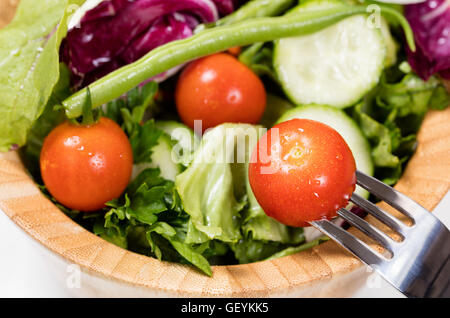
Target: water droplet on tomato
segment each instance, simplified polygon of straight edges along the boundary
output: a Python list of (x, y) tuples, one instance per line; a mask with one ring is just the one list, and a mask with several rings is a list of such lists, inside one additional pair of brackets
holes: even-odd
[(201, 81), (205, 83), (211, 82), (213, 80), (217, 77), (217, 73), (216, 72), (212, 70), (207, 70), (209, 71), (205, 71), (201, 76)]
[(99, 169), (103, 168), (104, 166), (104, 159), (103, 155), (99, 154), (95, 154), (90, 160), (90, 163), (94, 168)]
[(239, 90), (233, 89), (231, 89), (227, 97), (228, 102), (233, 104), (241, 102), (242, 98), (241, 92)]
[(319, 186), (324, 186), (326, 185), (328, 180), (326, 176), (322, 175), (317, 177), (314, 179), (314, 185)]
[(64, 145), (68, 147), (73, 147), (77, 146), (80, 142), (81, 141), (79, 136), (73, 136), (66, 138), (64, 141)]

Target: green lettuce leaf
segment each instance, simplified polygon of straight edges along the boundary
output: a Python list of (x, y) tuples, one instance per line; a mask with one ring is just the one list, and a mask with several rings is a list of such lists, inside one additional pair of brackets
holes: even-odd
[(284, 245), (278, 242), (265, 241), (261, 241), (249, 239), (240, 239), (237, 243), (231, 244), (231, 249), (233, 250), (235, 258), (237, 259), (240, 264), (244, 264), (251, 263), (259, 261), (266, 259), (280, 251), (284, 249)]
[(153, 113), (157, 111), (158, 106), (155, 100), (158, 89), (158, 84), (152, 81), (140, 87), (139, 86), (129, 91), (124, 98), (120, 98), (108, 103), (102, 109), (102, 115), (111, 119), (121, 125), (128, 135), (133, 135), (134, 131), (138, 129), (146, 118), (152, 118)]
[(169, 189), (170, 185), (163, 185), (150, 187), (144, 182), (138, 189), (131, 199), (133, 199), (130, 206), (129, 214), (141, 223), (151, 225), (157, 221), (157, 214), (166, 211), (167, 207), (165, 203), (165, 194)]
[(306, 243), (299, 245), (300, 246), (289, 247), (278, 252), (265, 259), (266, 260), (271, 260), (282, 257), (295, 254), (312, 248), (320, 244), (329, 240), (329, 238), (325, 236), (323, 236), (316, 239)]
[(177, 191), (180, 196), (185, 210), (191, 217), (188, 229), (188, 234), (186, 239), (188, 243), (200, 243), (215, 239), (227, 242), (236, 242), (242, 237), (239, 229), (240, 223), (240, 217), (239, 213), (244, 207), (246, 203), (245, 176), (247, 172), (245, 163), (249, 161), (250, 152), (256, 144), (260, 133), (259, 127), (245, 124), (223, 124), (211, 130), (205, 134), (201, 143), (194, 155), (193, 162), (182, 174), (178, 175), (175, 182)]
[(277, 74), (273, 66), (273, 43), (271, 42), (269, 43), (256, 43), (246, 48), (239, 56), (239, 61), (248, 66), (253, 72), (259, 76), (266, 76), (270, 79), (276, 84), (281, 85)]
[(0, 31), (0, 147), (0, 151), (9, 151), (11, 147), (24, 145), (27, 139), (27, 135), (34, 122), (42, 113), (60, 76), (59, 59), (59, 47), (67, 32), (67, 22), (75, 6), (80, 5), (85, 1), (77, 0), (44, 0), (40, 1), (28, 0), (22, 0), (17, 10), (16, 16), (10, 24)]
[(155, 242), (154, 237), (152, 237), (152, 233), (156, 233), (168, 241), (175, 250), (177, 252), (184, 258), (184, 260), (200, 269), (209, 276), (213, 275), (212, 274), (211, 268), (207, 259), (204, 257), (192, 247), (184, 243), (177, 235), (177, 231), (171, 226), (167, 223), (163, 222), (157, 222), (146, 231), (146, 236), (153, 252), (154, 252), (158, 259), (162, 259), (162, 253), (160, 248)]
[(201, 244), (209, 241), (216, 240), (227, 243), (240, 263), (259, 261), (285, 249), (303, 243), (305, 239), (302, 228), (293, 228), (286, 226), (267, 216), (259, 205), (251, 189), (248, 179), (248, 168), (250, 153), (265, 130), (260, 127), (242, 124), (223, 124), (206, 133), (199, 148), (194, 155), (194, 159), (190, 167), (177, 177), (175, 184), (185, 210), (190, 216), (187, 232), (186, 243)]
[(154, 111), (156, 111), (157, 105), (155, 101), (155, 97), (158, 91), (158, 84), (155, 82), (149, 82), (141, 87), (137, 87), (129, 91), (124, 98), (120, 98), (109, 103), (102, 109), (102, 115), (111, 119), (119, 124), (129, 137), (133, 152), (134, 162), (137, 164), (151, 161), (152, 148), (158, 144), (158, 140), (163, 131), (157, 128), (153, 119), (145, 121), (146, 117), (151, 116)]
[(122, 197), (107, 204), (109, 208), (104, 215), (100, 213), (91, 217), (95, 219), (92, 228), (93, 232), (108, 241), (121, 247), (163, 260), (189, 264), (193, 265), (208, 275), (212, 274), (208, 259), (202, 255), (205, 249), (198, 249), (196, 245), (185, 243), (187, 228), (188, 216), (183, 210), (179, 199), (174, 189), (174, 183), (162, 178), (158, 169), (146, 169), (137, 176), (127, 189)]
[(147, 162), (151, 162), (151, 156), (153, 152), (152, 148), (158, 144), (158, 140), (162, 133), (164, 132), (157, 128), (156, 128), (154, 120), (149, 120), (143, 125), (136, 125), (132, 131), (129, 139), (132, 147), (134, 160), (135, 164)]
[(64, 64), (60, 64), (60, 77), (41, 116), (34, 123), (28, 134), (26, 146), (21, 149), (22, 158), (24, 161), (25, 165), (36, 180), (41, 182), (39, 163), (40, 152), (45, 138), (50, 132), (52, 129), (66, 119), (63, 108), (55, 109), (66, 97), (70, 96), (70, 73), (68, 69)]
[(123, 248), (128, 248), (128, 243), (127, 236), (131, 225), (127, 217), (127, 210), (129, 209), (130, 201), (128, 197), (129, 196), (125, 196), (125, 202), (122, 206), (115, 201), (108, 203), (109, 206), (112, 207), (104, 216), (98, 214), (98, 220), (94, 223), (93, 228), (94, 234), (98, 235), (104, 239), (114, 244)]
[[(410, 68), (405, 68), (404, 62), (399, 68), (395, 67), (386, 70), (378, 86), (351, 110), (353, 117), (359, 125), (363, 133), (368, 139), (372, 148), (372, 155), (375, 166), (375, 176), (384, 182), (391, 185), (395, 184), (402, 175), (404, 165), (413, 154), (417, 146), (416, 135), (427, 112), (431, 109), (445, 109), (450, 103), (450, 96), (443, 85), (437, 78), (433, 77), (427, 81), (423, 81), (415, 74), (410, 72)], [(406, 73), (401, 71), (402, 68)]]

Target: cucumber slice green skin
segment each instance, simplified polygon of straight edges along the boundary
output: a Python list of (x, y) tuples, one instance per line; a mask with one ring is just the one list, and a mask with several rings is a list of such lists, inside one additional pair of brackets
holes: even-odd
[[(176, 121), (157, 121), (155, 124), (157, 128), (161, 130), (171, 137), (175, 141), (179, 142), (184, 149), (190, 149), (195, 150), (199, 146), (200, 142), (200, 138), (196, 135), (192, 129), (181, 123)], [(183, 134), (180, 129), (186, 130)]]
[[(377, 84), (386, 63), (387, 50), (385, 40), (379, 28), (369, 28), (366, 23), (366, 17), (362, 15), (346, 19), (328, 28), (310, 35), (280, 39), (275, 42), (274, 59), (274, 66), (286, 95), (297, 105), (308, 104), (324, 104), (339, 108), (345, 108), (356, 103)], [(289, 13), (338, 5), (343, 5), (338, 1), (326, 0), (324, 1), (310, 1), (295, 8)]]
[(183, 171), (189, 164), (192, 161), (193, 153), (200, 143), (199, 137), (189, 128), (183, 124), (175, 121), (157, 121), (154, 125), (163, 132), (158, 140), (158, 144), (152, 148), (151, 163), (142, 163), (134, 165), (132, 179), (134, 179), (139, 173), (148, 168), (159, 168), (161, 172), (161, 176), (168, 180), (175, 181), (175, 177)]
[(184, 168), (181, 164), (177, 162), (176, 158), (172, 158), (173, 154), (173, 143), (169, 135), (163, 133), (158, 140), (158, 144), (152, 148), (151, 163), (141, 163), (134, 165), (133, 169), (132, 178), (133, 179), (140, 173), (144, 170), (150, 168), (159, 168), (161, 177), (168, 180), (175, 181), (175, 177), (182, 172)]
[(177, 162), (177, 158), (173, 158), (174, 155), (173, 150), (173, 143), (169, 135), (163, 133), (158, 141), (158, 145), (154, 147), (151, 157), (152, 161), (150, 165), (151, 168), (159, 168), (161, 171), (161, 176), (168, 180), (175, 181), (175, 177), (183, 171), (183, 168), (181, 164)]
[(195, 134), (193, 130), (181, 123), (174, 121), (156, 121), (156, 127), (166, 133), (176, 145), (180, 149), (177, 149), (178, 160), (183, 166), (187, 167), (193, 159), (193, 152), (197, 149), (200, 144), (200, 138)]
[(390, 31), (390, 28), (388, 23), (386, 19), (382, 17), (381, 16), (381, 21), (380, 30), (385, 42), (386, 46), (386, 54), (385, 67), (390, 67), (396, 64), (397, 60), (397, 54), (399, 49), (399, 45), (393, 37)]
[[(357, 168), (359, 170), (369, 175), (373, 175), (374, 171), (374, 166), (371, 155), (371, 148), (366, 138), (365, 138), (357, 124), (346, 114), (341, 110), (330, 106), (314, 105), (310, 105), (306, 106), (299, 106), (285, 113), (278, 121), (279, 123), (296, 118), (301, 118), (313, 120), (326, 124), (336, 130), (344, 138), (351, 150), (354, 156)], [(358, 186), (355, 192), (360, 195), (367, 198), (369, 193)]]
[[(380, 30), (386, 46), (386, 52), (385, 67), (389, 67), (394, 65), (397, 61), (397, 54), (399, 49), (399, 45), (396, 41), (392, 35), (390, 31), (389, 22), (382, 16), (380, 16)], [(346, 1), (336, 0), (309, 0), (304, 2), (303, 2), (301, 6), (298, 6), (292, 9), (290, 12), (294, 12), (300, 11), (306, 9), (311, 10), (315, 8), (322, 8), (326, 6), (341, 5), (346, 3)], [(354, 4), (359, 4), (356, 0)], [(373, 22), (378, 22), (377, 20)]]
[[(385, 67), (389, 67), (395, 65), (397, 58), (397, 54), (399, 49), (399, 45), (396, 41), (392, 35), (390, 31), (389, 23), (383, 16), (379, 16), (380, 20), (379, 21), (375, 20), (379, 18), (373, 20), (374, 23), (380, 23), (380, 30), (386, 45), (387, 52), (386, 53)], [(352, 4), (360, 4), (360, 1), (344, 0), (309, 0), (302, 3), (302, 5), (295, 8), (291, 10), (293, 12), (301, 10), (301, 8), (313, 9), (314, 8), (322, 8), (327, 5), (329, 6), (348, 3), (349, 2)]]

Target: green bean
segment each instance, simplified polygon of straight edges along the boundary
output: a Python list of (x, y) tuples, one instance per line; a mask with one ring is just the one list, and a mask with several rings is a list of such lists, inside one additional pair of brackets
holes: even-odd
[[(339, 6), (339, 7), (287, 15), (281, 17), (259, 18), (250, 19), (237, 23), (205, 30), (187, 39), (172, 42), (153, 50), (137, 61), (119, 69), (94, 82), (89, 86), (92, 98), (93, 107), (97, 107), (117, 98), (146, 80), (177, 66), (204, 56), (220, 52), (235, 46), (243, 46), (258, 42), (265, 42), (287, 37), (311, 34), (334, 24), (348, 17), (358, 14), (366, 14), (366, 6)], [(83, 105), (86, 99), (86, 89), (82, 89), (62, 102), (66, 110), (66, 115), (70, 118), (79, 117), (82, 112)], [(406, 21), (403, 25), (409, 45), (414, 49), (414, 40), (409, 25)], [(396, 16), (394, 10), (380, 6), (382, 12), (401, 19), (405, 19), (402, 15)]]

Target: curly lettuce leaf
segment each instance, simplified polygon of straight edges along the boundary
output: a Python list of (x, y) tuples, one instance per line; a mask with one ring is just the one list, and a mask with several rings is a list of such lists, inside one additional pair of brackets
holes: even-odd
[(163, 222), (157, 222), (148, 229), (146, 233), (146, 236), (152, 250), (155, 254), (158, 259), (162, 259), (162, 253), (160, 247), (156, 243), (153, 237), (152, 238), (152, 233), (156, 233), (168, 241), (175, 250), (177, 252), (184, 258), (184, 260), (200, 269), (206, 274), (211, 277), (212, 271), (209, 263), (207, 259), (200, 253), (196, 251), (194, 247), (184, 243), (181, 238), (177, 235), (177, 231), (171, 226), (167, 223)]
[(352, 109), (353, 116), (361, 128), (362, 132), (368, 139), (372, 148), (372, 155), (375, 166), (375, 176), (384, 182), (391, 185), (395, 184), (402, 175), (404, 165), (414, 152), (417, 144), (416, 135), (427, 111), (431, 109), (445, 109), (450, 103), (450, 96), (443, 85), (437, 78), (433, 77), (425, 81), (403, 66), (399, 68), (407, 69), (407, 73), (398, 73), (395, 68), (386, 70), (378, 87), (371, 93), (367, 95), (363, 101)]
[(179, 199), (175, 191), (173, 182), (163, 179), (160, 175), (159, 169), (146, 169), (138, 175), (136, 179), (130, 184), (122, 197), (107, 204), (109, 208), (104, 216), (100, 213), (92, 217), (96, 220), (92, 227), (94, 233), (106, 240), (121, 247), (144, 254), (153, 256), (161, 260), (171, 261), (191, 264), (210, 276), (212, 272), (207, 258), (202, 255), (203, 250), (197, 250), (196, 246), (185, 242), (187, 228), (188, 216), (184, 213)]
[(94, 223), (93, 230), (94, 234), (98, 235), (104, 239), (116, 245), (126, 249), (128, 248), (128, 242), (127, 237), (129, 230), (130, 226), (131, 226), (127, 219), (127, 211), (129, 207), (130, 203), (128, 196), (125, 196), (125, 203), (122, 205), (115, 201), (107, 203), (112, 208), (103, 216), (98, 214), (98, 220)]
[(152, 148), (158, 144), (158, 140), (163, 132), (157, 128), (156, 128), (154, 120), (150, 120), (143, 125), (137, 125), (130, 136), (130, 142), (132, 147), (133, 153), (134, 163), (140, 163), (147, 162), (151, 161), (151, 155), (153, 152)]
[(276, 72), (273, 65), (273, 43), (272, 42), (268, 43), (256, 43), (250, 46), (243, 51), (239, 56), (239, 61), (248, 66), (253, 72), (259, 76), (266, 76), (270, 79), (276, 84), (280, 85), (280, 81)]
[(42, 113), (60, 76), (59, 61), (59, 49), (61, 42), (67, 31), (67, 20), (70, 15), (74, 5), (78, 5), (84, 2), (80, 0), (46, 0), (40, 1), (24, 0), (20, 2), (15, 18), (9, 25), (0, 31), (0, 146), (0, 151), (8, 151), (14, 146), (21, 146), (26, 143), (27, 135), (34, 122)]
[(134, 162), (137, 164), (151, 161), (152, 148), (157, 145), (159, 137), (163, 134), (162, 130), (157, 128), (153, 119), (145, 121), (145, 117), (151, 116), (158, 106), (155, 100), (158, 89), (158, 84), (152, 81), (139, 87), (137, 87), (129, 91), (126, 96), (113, 101), (105, 105), (102, 110), (102, 115), (111, 119), (119, 124), (129, 137), (133, 152)]
[[(123, 125), (123, 127), (129, 135), (133, 135), (133, 130), (138, 130), (147, 115), (149, 116), (156, 111), (157, 105), (155, 101), (158, 90), (158, 84), (152, 81), (141, 86), (134, 88), (127, 93), (126, 98), (110, 102), (106, 107), (106, 113), (111, 112), (116, 113), (116, 121), (120, 121)], [(118, 113), (122, 116), (120, 117)]]

